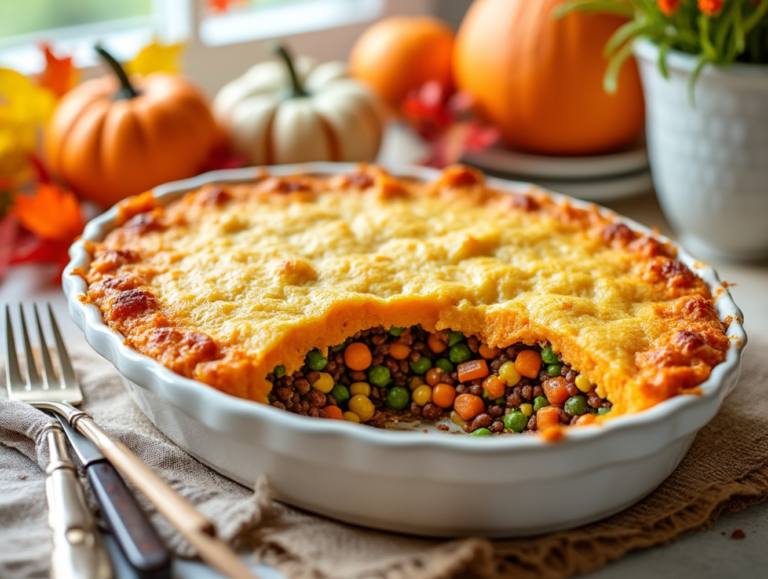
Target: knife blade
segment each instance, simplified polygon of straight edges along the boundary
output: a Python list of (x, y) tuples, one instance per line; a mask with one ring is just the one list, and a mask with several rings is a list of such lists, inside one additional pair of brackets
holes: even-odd
[(154, 528), (143, 512), (121, 477), (99, 449), (89, 440), (71, 427), (63, 417), (55, 415), (66, 435), (78, 461), (83, 468), (109, 528), (130, 565), (135, 569), (140, 579), (165, 579), (170, 577), (171, 556)]

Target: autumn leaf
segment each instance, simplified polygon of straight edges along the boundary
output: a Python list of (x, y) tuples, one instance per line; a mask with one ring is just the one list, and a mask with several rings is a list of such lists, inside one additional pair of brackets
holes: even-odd
[(38, 184), (34, 195), (17, 194), (14, 198), (14, 214), (24, 227), (42, 239), (65, 243), (69, 243), (82, 232), (84, 221), (80, 207), (76, 198), (71, 192), (64, 192), (56, 184)]
[(166, 45), (156, 41), (154, 41), (146, 46), (137, 54), (135, 58), (124, 65), (125, 69), (128, 74), (137, 74), (145, 76), (155, 72), (177, 73), (181, 71), (180, 61), (180, 57), (184, 49), (184, 43)]
[(80, 81), (80, 73), (74, 66), (72, 62), (72, 56), (60, 58), (53, 54), (50, 46), (46, 43), (41, 43), (40, 48), (44, 54), (46, 65), (45, 69), (39, 76), (37, 80), (38, 86), (49, 89), (57, 98), (60, 98)]
[(37, 86), (25, 76), (11, 69), (0, 68), (0, 180), (6, 180), (17, 186), (30, 175), (29, 155), (35, 151), (40, 127), (48, 120), (55, 106), (55, 97), (51, 91)]

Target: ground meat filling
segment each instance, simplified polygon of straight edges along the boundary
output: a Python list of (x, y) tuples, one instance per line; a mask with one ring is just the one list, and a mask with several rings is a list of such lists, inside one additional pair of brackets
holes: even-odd
[(538, 431), (559, 425), (588, 424), (595, 421), (595, 415), (609, 413), (612, 404), (598, 395), (595, 386), (577, 372), (562, 362), (550, 346), (517, 344), (503, 349), (491, 348), (476, 338), (447, 330), (430, 333), (416, 326), (409, 328), (374, 328), (359, 332), (342, 344), (329, 349), (327, 356), (316, 350), (308, 353), (303, 368), (288, 376), (280, 365), (267, 378), (274, 384), (269, 399), (272, 406), (307, 416), (341, 419), (383, 428), (390, 422), (416, 419), (434, 421), (447, 418), (474, 436)]

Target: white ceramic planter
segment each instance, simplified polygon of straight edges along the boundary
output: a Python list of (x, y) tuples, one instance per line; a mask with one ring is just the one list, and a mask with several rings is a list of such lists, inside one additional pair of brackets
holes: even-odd
[(695, 106), (689, 102), (688, 78), (696, 63), (695, 57), (671, 50), (667, 57), (669, 78), (665, 80), (658, 68), (659, 46), (647, 41), (637, 41), (635, 49), (646, 97), (648, 146), (655, 187), (665, 214), (687, 248), (694, 252), (737, 259), (759, 259), (768, 257), (768, 148), (768, 66), (750, 65), (734, 65), (726, 68), (707, 66), (702, 72), (695, 87)]

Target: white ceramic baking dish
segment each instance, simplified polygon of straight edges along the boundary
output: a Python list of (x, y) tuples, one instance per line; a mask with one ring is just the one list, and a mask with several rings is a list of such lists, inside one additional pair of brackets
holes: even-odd
[[(702, 387), (702, 395), (678, 396), (641, 413), (629, 415), (603, 425), (570, 429), (562, 442), (546, 443), (538, 435), (473, 438), (431, 430), (393, 431), (376, 429), (341, 421), (312, 419), (224, 394), (201, 383), (180, 376), (123, 344), (123, 338), (105, 325), (97, 308), (77, 300), (86, 290), (84, 279), (71, 273), (74, 268), (88, 268), (90, 257), (83, 242), (102, 239), (115, 225), (115, 207), (88, 224), (81, 239), (72, 246), (63, 282), (71, 314), (94, 349), (111, 361), (123, 375), (136, 403), (158, 428), (181, 447), (222, 474), (251, 487), (259, 476), (266, 475), (278, 498), (290, 504), (348, 522), (376, 528), (422, 535), (509, 537), (542, 533), (582, 525), (622, 510), (648, 494), (676, 468), (698, 432), (716, 413), (738, 378), (741, 355), (746, 342), (741, 313), (713, 271), (680, 249), (679, 258), (704, 279), (717, 299), (716, 305), (721, 319), (732, 318), (728, 331), (732, 343), (725, 362), (716, 367)], [(214, 172), (155, 188), (154, 195), (165, 203), (177, 198), (184, 192), (210, 182), (248, 181), (255, 176), (255, 168)], [(269, 168), (273, 175), (349, 172), (354, 166), (345, 164), (315, 163)], [(433, 179), (437, 173), (424, 167), (389, 168), (393, 174)], [(527, 191), (531, 185), (491, 179), (491, 186), (512, 191)], [(645, 227), (626, 219), (622, 220), (636, 230), (649, 231)], [(585, 203), (568, 199), (575, 206)]]

